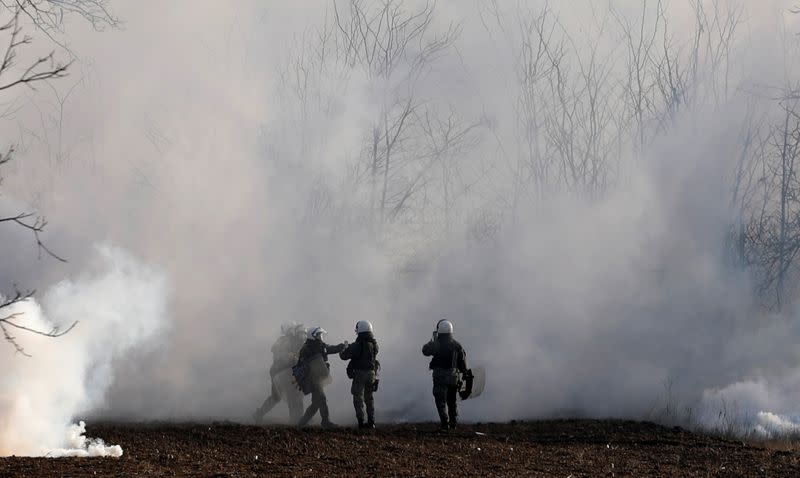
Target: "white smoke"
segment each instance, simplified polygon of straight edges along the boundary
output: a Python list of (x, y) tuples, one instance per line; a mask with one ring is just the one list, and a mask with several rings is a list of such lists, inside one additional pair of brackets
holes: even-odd
[(66, 444), (66, 448), (60, 448), (49, 451), (46, 456), (54, 458), (65, 457), (121, 457), (123, 452), (121, 446), (117, 445), (110, 446), (105, 444), (104, 440), (97, 438), (87, 438), (85, 435), (85, 422), (81, 421), (77, 424), (72, 424), (67, 428)]
[(767, 438), (782, 437), (796, 435), (800, 432), (800, 422), (797, 417), (790, 417), (778, 415), (770, 412), (762, 412), (757, 413), (756, 418), (757, 422), (754, 430), (757, 436)]
[(57, 326), (63, 328), (77, 321), (75, 328), (60, 338), (51, 338), (19, 331), (16, 339), (30, 357), (17, 353), (12, 346), (0, 347), (3, 361), (7, 365), (0, 379), (0, 455), (95, 456), (121, 456), (120, 446), (107, 446), (102, 441), (85, 438), (85, 423), (72, 424), (76, 415), (94, 409), (102, 404), (106, 390), (113, 381), (112, 365), (134, 347), (157, 337), (165, 326), (165, 276), (158, 271), (147, 267), (124, 251), (109, 246), (97, 247), (95, 262), (90, 270), (74, 280), (65, 280), (46, 291), (39, 299), (19, 303), (3, 313), (19, 314), (18, 323), (32, 329), (48, 331)]
[[(797, 362), (786, 359), (790, 366), (772, 365), (766, 360), (759, 361), (762, 368), (750, 377), (719, 388), (705, 390), (700, 403), (702, 412), (699, 417), (699, 425), (705, 429), (718, 430), (737, 435), (753, 435), (760, 438), (773, 438), (791, 436), (797, 436), (800, 432), (800, 410), (795, 406), (796, 398), (800, 392), (800, 368), (791, 365)], [(790, 351), (790, 346), (782, 344), (776, 337), (772, 342), (777, 349), (785, 348)], [(790, 331), (784, 330), (785, 337), (793, 337)], [(752, 343), (756, 345), (760, 339), (756, 338)]]
[[(310, 97), (294, 88), (303, 52), (299, 41), (331, 18), (330, 2), (203, 4), (177, 0), (146, 10), (138, 2), (121, 0), (114, 5), (127, 27), (103, 36), (74, 34), (70, 44), (90, 61), (86, 78), (65, 106), (64, 147), (72, 158), (53, 166), (49, 147), (34, 144), (3, 186), (16, 197), (39, 199), (58, 250), (73, 262), (84, 253), (85, 237), (106, 237), (167, 270), (174, 281), (174, 333), (165, 352), (115, 364), (117, 379), (109, 391), (107, 416), (131, 419), (246, 418), (263, 399), (268, 348), (286, 319), (326, 327), (333, 342), (349, 338), (356, 319), (372, 319), (381, 344), (382, 378), (377, 418), (434, 419), (426, 361), (418, 351), (440, 316), (451, 318), (472, 362), (486, 365), (489, 378), (485, 395), (461, 408), (466, 420), (502, 420), (560, 415), (645, 418), (656, 400), (684, 404), (708, 426), (719, 426), (721, 409), (767, 431), (797, 415), (799, 356), (791, 351), (800, 335), (795, 312), (761, 321), (746, 273), (726, 267), (722, 249), (725, 230), (735, 218), (725, 177), (735, 165), (747, 88), (755, 84), (780, 85), (785, 65), (778, 56), (795, 42), (780, 36), (779, 16), (791, 5), (778, 1), (747, 4), (740, 36), (731, 52), (731, 103), (684, 113), (640, 164), (629, 165), (621, 151), (619, 182), (603, 197), (586, 199), (547, 194), (519, 204), (518, 221), (510, 220), (509, 196), (516, 183), (498, 149), (514, 147), (517, 43), (513, 39), (516, 2), (495, 2), (509, 11), (508, 21), (488, 31), (495, 14), (481, 1), (473, 11), (456, 2), (440, 2), (437, 18), (442, 26), (459, 21), (464, 27), (456, 48), (420, 87), (427, 101), (453, 104), (465, 121), (486, 117), (498, 136), (457, 157), (466, 195), (452, 233), (439, 235), (433, 227), (418, 231), (399, 220), (379, 245), (364, 228), (359, 198), (350, 196), (348, 178), (374, 115), (381, 84), (365, 84), (360, 72), (352, 72), (346, 89), (335, 75), (319, 77)], [(606, 15), (608, 64), (626, 67), (615, 20), (590, 1), (551, 3), (579, 43), (589, 16)], [(7, 282), (43, 283), (23, 255), (5, 254), (0, 261)], [(104, 357), (92, 363), (88, 390), (106, 390), (112, 361), (101, 343), (95, 343), (90, 354)], [(334, 420), (352, 420), (348, 383), (338, 377), (328, 392)], [(470, 241), (471, 220), (485, 211), (503, 227), (490, 241)], [(677, 39), (691, 34), (694, 23), (687, 3), (672, 2), (669, 18)], [(76, 331), (62, 341), (24, 344), (35, 355), (29, 364), (79, 336)], [(641, 1), (613, 1), (620, 14), (638, 17)], [(55, 316), (45, 300), (46, 323), (68, 323), (71, 315)], [(59, 439), (68, 426), (73, 412), (59, 414)], [(87, 410), (101, 397), (76, 400)], [(55, 366), (41, 380), (60, 380)], [(800, 31), (797, 14), (785, 31)], [(538, 12), (546, 2), (522, 2)], [(30, 245), (30, 237), (20, 235), (13, 244)], [(148, 318), (134, 312), (133, 326)], [(608, 81), (625, 81), (625, 71)]]

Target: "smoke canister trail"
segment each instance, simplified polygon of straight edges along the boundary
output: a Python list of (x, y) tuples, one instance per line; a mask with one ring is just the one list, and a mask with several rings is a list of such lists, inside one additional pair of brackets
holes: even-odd
[(4, 313), (20, 314), (14, 321), (28, 328), (45, 331), (79, 322), (70, 332), (57, 339), (19, 331), (15, 338), (29, 356), (17, 353), (12, 346), (0, 347), (4, 362), (9, 365), (0, 378), (0, 455), (93, 456), (119, 456), (123, 453), (119, 446), (108, 446), (100, 440), (84, 437), (85, 422), (75, 424), (71, 421), (82, 412), (89, 411), (101, 405), (106, 391), (113, 379), (112, 362), (124, 357), (127, 352), (146, 341), (157, 340), (166, 323), (166, 280), (162, 273), (146, 266), (124, 251), (110, 246), (99, 246), (91, 269), (75, 279), (59, 282), (39, 298), (17, 303)]

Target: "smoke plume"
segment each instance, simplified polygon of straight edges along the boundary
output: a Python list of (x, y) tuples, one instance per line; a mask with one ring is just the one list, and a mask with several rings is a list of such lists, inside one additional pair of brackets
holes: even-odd
[(0, 379), (0, 455), (93, 456), (119, 456), (123, 453), (119, 446), (107, 446), (102, 441), (85, 437), (84, 421), (74, 424), (72, 420), (103, 405), (106, 394), (114, 379), (113, 369), (116, 361), (124, 360), (129, 349), (155, 339), (165, 329), (165, 278), (161, 273), (145, 266), (124, 251), (107, 246), (97, 248), (91, 269), (72, 280), (65, 280), (49, 288), (37, 299), (16, 304), (6, 312), (19, 315), (16, 322), (35, 330), (48, 331), (57, 326), (64, 328), (78, 320), (77, 326), (65, 335), (56, 339), (20, 332), (15, 336), (30, 356), (23, 356), (10, 347), (3, 347), (2, 352), (7, 369)]
[[(50, 219), (45, 239), (70, 263), (37, 262), (28, 235), (6, 233), (16, 253), (0, 258), (1, 279), (27, 285), (50, 284), (77, 273), (83, 280), (59, 285), (25, 307), (26, 317), (43, 326), (81, 320), (74, 332), (52, 342), (30, 337), (31, 359), (15, 359), (6, 391), (34, 376), (23, 396), (31, 405), (10, 407), (2, 426), (4, 449), (40, 453), (57, 447), (77, 409), (93, 417), (124, 419), (247, 419), (265, 397), (269, 349), (285, 320), (325, 327), (330, 341), (352, 340), (355, 321), (369, 319), (381, 344), (381, 389), (377, 396), (378, 421), (435, 419), (426, 360), (419, 351), (440, 318), (450, 319), (471, 363), (487, 367), (485, 395), (461, 406), (463, 419), (478, 421), (574, 416), (642, 418), (719, 427), (723, 407), (733, 422), (769, 433), (796, 427), (800, 356), (792, 350), (800, 334), (795, 306), (772, 312), (756, 292), (759, 275), (731, 259), (730, 232), (749, 206), (732, 194), (750, 126), (781, 124), (781, 107), (774, 93), (795, 78), (797, 21), (786, 2), (702, 2), (705, 17), (680, 2), (663, 6), (623, 0), (599, 7), (595, 2), (438, 2), (425, 37), (409, 43), (410, 51), (381, 68), (344, 48), (342, 23), (351, 18), (348, 2), (238, 2), (232, 5), (175, 1), (144, 10), (133, 0), (113, 3), (125, 28), (98, 33), (74, 27), (69, 48), (80, 55), (77, 71), (56, 90), (31, 93), (8, 131), (40, 131), (24, 135), (25, 159), (9, 165), (3, 191), (17, 205), (32, 205)], [(111, 254), (111, 275), (80, 275), (96, 240), (118, 245), (149, 266)], [(333, 356), (334, 383), (327, 389), (334, 420), (354, 421), (343, 363)], [(54, 408), (41, 387), (63, 379), (70, 393)], [(636, 57), (639, 31), (655, 31), (649, 61)], [(6, 446), (35, 409), (39, 419), (23, 442)], [(166, 345), (117, 358), (151, 336)], [(426, 2), (406, 1), (403, 13), (426, 8)], [(640, 89), (632, 64), (653, 82)], [(270, 419), (285, 421), (287, 412), (279, 404)], [(762, 181), (741, 182), (757, 196)], [(168, 278), (171, 298), (166, 306), (162, 289)], [(64, 375), (53, 364), (75, 363)]]

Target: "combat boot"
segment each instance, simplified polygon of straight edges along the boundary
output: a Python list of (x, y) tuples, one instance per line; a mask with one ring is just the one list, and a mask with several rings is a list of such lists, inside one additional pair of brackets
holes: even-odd
[(252, 418), (253, 422), (257, 425), (261, 425), (263, 417), (263, 414), (261, 408), (260, 408), (254, 412), (252, 416)]
[(449, 423), (449, 427), (451, 430), (455, 430), (457, 426), (457, 420), (458, 416), (457, 412), (454, 408), (450, 408), (448, 411)]
[(329, 420), (325, 420), (321, 422), (321, 428), (326, 429), (336, 429), (341, 428), (336, 424), (334, 423)]
[(440, 427), (440, 431), (445, 432), (447, 432), (449, 429), (448, 421), (446, 420), (441, 420)]

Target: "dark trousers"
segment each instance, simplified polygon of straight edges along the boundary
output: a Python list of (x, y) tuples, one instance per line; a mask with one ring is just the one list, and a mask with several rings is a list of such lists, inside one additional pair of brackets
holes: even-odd
[(371, 370), (355, 370), (351, 388), (351, 393), (353, 396), (353, 402), (357, 420), (360, 425), (364, 423), (364, 408), (366, 408), (367, 418), (367, 423), (374, 424), (374, 403), (373, 390), (376, 378), (375, 372)]
[(321, 384), (315, 384), (312, 386), (311, 397), (311, 402), (298, 424), (300, 426), (306, 426), (313, 416), (319, 411), (323, 425), (329, 422), (329, 411), (325, 394)]
[[(296, 390), (292, 390), (288, 391), (284, 390), (285, 399), (289, 410), (289, 416), (292, 423), (297, 423), (303, 412), (302, 394)], [(272, 410), (281, 400), (281, 396), (276, 385), (274, 377), (271, 377), (270, 381), (269, 394), (261, 406), (256, 412), (257, 418), (259, 419)]]
[(458, 378), (457, 370), (452, 369), (434, 369), (433, 374), (433, 393), (440, 420), (443, 425), (448, 423), (453, 426), (456, 425), (458, 413), (457, 406)]

